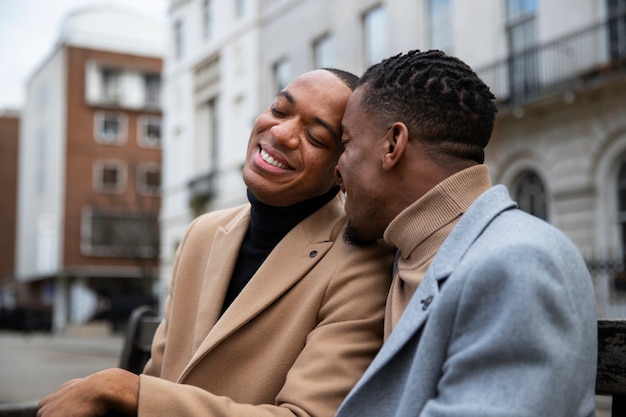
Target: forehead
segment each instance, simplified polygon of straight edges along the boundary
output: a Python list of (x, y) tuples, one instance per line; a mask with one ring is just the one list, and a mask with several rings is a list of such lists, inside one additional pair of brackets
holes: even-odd
[(368, 119), (364, 116), (365, 110), (362, 108), (361, 103), (363, 98), (364, 92), (363, 88), (359, 87), (351, 94), (348, 100), (346, 106), (344, 116), (342, 122), (343, 129), (347, 131), (355, 130), (358, 126), (363, 124), (363, 119)]
[(335, 107), (339, 106), (343, 109), (351, 91), (342, 81), (333, 74), (325, 70), (315, 70), (299, 76), (285, 87), (284, 91), (290, 94), (297, 104), (325, 105), (323, 107)]

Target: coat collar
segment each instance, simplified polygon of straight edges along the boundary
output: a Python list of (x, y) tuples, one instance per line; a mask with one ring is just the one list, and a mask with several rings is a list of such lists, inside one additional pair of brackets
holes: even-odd
[(297, 282), (321, 260), (337, 238), (343, 226), (343, 221), (339, 221), (344, 212), (341, 200), (337, 197), (295, 226), (274, 249), (241, 292), (220, 318), (221, 302), (224, 298), (237, 255), (249, 224), (249, 208), (238, 215), (226, 226), (218, 229), (213, 242), (211, 252), (206, 266), (201, 298), (208, 301), (199, 308), (196, 323), (194, 343), (194, 355), (181, 375), (182, 380), (195, 363), (221, 342), (269, 306)]
[(421, 328), (425, 323), (433, 306), (436, 302), (443, 283), (448, 276), (453, 272), (469, 249), (490, 222), (502, 212), (516, 207), (504, 186), (496, 185), (484, 193), (472, 204), (440, 248), (431, 265), (404, 312), (385, 343), (366, 372), (353, 391), (363, 384), (392, 358)]

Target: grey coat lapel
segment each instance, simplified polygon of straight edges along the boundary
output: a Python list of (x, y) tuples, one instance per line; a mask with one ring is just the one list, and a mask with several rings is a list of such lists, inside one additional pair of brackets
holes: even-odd
[(510, 198), (505, 186), (497, 185), (485, 192), (472, 204), (440, 248), (425, 276), (389, 337), (370, 366), (353, 391), (355, 391), (389, 362), (397, 353), (425, 323), (431, 310), (436, 303), (440, 288), (445, 280), (454, 270), (472, 245), (482, 232), (497, 215), (506, 210), (517, 207)]

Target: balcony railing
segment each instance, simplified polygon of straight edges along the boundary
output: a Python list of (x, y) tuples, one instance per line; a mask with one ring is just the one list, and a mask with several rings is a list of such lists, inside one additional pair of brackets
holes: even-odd
[(544, 44), (535, 46), (509, 56), (489, 66), (477, 70), (478, 75), (487, 83), (501, 105), (518, 105), (554, 92), (560, 92), (580, 86), (626, 70), (626, 13), (609, 18), (605, 21)]
[(206, 206), (211, 199), (215, 197), (216, 179), (217, 181), (218, 171), (211, 171), (206, 174), (197, 177), (188, 182), (189, 200), (189, 205), (196, 216), (202, 213), (206, 208)]

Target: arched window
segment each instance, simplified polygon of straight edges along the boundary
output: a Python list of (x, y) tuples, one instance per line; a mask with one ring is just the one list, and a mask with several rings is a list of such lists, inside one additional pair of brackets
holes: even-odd
[(616, 180), (617, 208), (617, 224), (622, 253), (621, 266), (619, 259), (613, 259), (614, 265), (620, 265), (613, 277), (613, 287), (622, 294), (626, 289), (626, 271), (624, 271), (623, 262), (626, 261), (626, 161), (622, 161), (620, 166)]
[(547, 221), (547, 204), (545, 190), (543, 183), (537, 174), (531, 171), (525, 171), (518, 176), (514, 184), (513, 190), (515, 199), (518, 204), (520, 209), (542, 219)]

